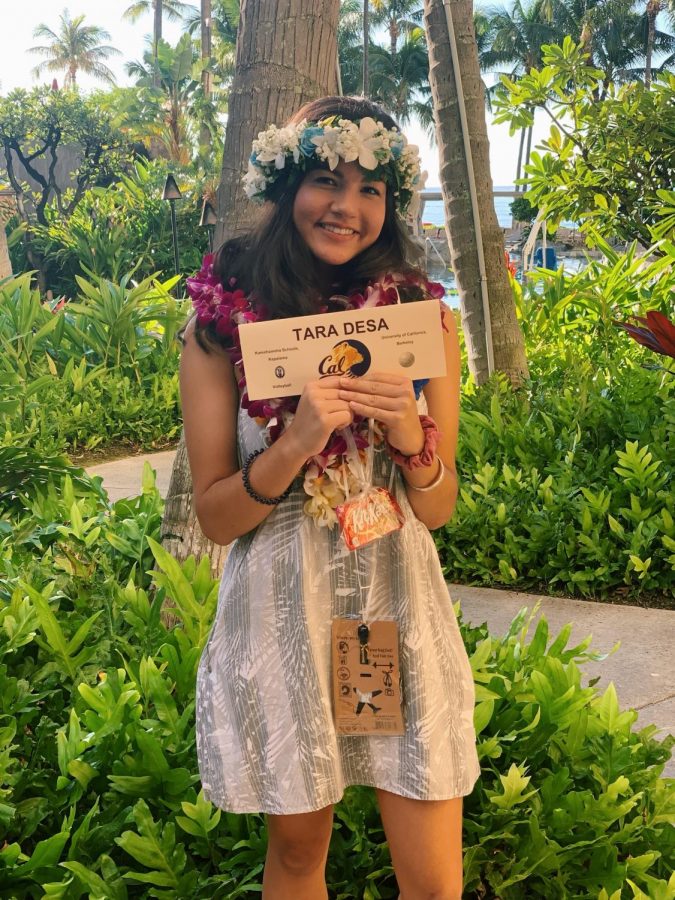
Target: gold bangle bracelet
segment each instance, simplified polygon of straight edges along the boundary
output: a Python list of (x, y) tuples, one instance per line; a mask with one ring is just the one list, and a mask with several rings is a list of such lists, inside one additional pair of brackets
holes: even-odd
[(416, 486), (406, 481), (406, 486), (411, 489), (418, 492), (427, 492), (436, 488), (444, 478), (446, 473), (446, 469), (442, 459), (439, 455), (437, 458), (439, 463), (439, 470), (437, 475), (429, 485), (422, 487)]

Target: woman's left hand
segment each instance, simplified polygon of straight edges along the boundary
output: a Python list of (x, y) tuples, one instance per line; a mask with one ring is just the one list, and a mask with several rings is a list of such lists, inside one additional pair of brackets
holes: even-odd
[(420, 422), (412, 381), (404, 377), (381, 373), (369, 373), (358, 378), (340, 377), (338, 394), (339, 398), (347, 401), (353, 413), (365, 417), (373, 417), (387, 427), (387, 440), (404, 455), (415, 455), (423, 450), (425, 438)]

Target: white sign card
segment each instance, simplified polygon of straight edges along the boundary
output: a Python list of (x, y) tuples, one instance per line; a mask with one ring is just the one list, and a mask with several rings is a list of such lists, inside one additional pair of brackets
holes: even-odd
[(437, 299), (244, 324), (238, 327), (249, 398), (253, 400), (299, 395), (307, 382), (323, 377), (337, 375), (358, 377), (370, 371), (401, 375), (416, 379), (440, 377), (446, 374), (441, 313), (441, 306)]

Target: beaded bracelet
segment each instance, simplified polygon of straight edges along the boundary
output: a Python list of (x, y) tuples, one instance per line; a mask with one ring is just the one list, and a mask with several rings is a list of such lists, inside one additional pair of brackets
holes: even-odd
[(424, 433), (424, 446), (420, 453), (412, 455), (405, 455), (387, 441), (387, 450), (393, 462), (410, 471), (417, 468), (430, 466), (436, 457), (436, 447), (441, 437), (441, 433), (432, 417), (420, 414), (420, 423)]
[(249, 478), (249, 471), (252, 464), (255, 459), (264, 452), (263, 448), (250, 453), (241, 469), (243, 485), (246, 491), (251, 498), (257, 502), (266, 505), (276, 505), (288, 497), (293, 487), (293, 483), (280, 495), (276, 497), (265, 497), (259, 494), (252, 488)]

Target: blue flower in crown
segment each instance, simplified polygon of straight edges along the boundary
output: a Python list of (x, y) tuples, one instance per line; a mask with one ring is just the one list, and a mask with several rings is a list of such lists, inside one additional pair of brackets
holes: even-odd
[(403, 136), (400, 134), (391, 139), (390, 144), (390, 148), (393, 158), (397, 160), (400, 158), (405, 144)]
[(300, 142), (300, 149), (303, 155), (307, 157), (315, 156), (316, 151), (316, 146), (311, 139), (322, 134), (323, 134), (323, 128), (318, 126), (308, 126), (303, 133)]

